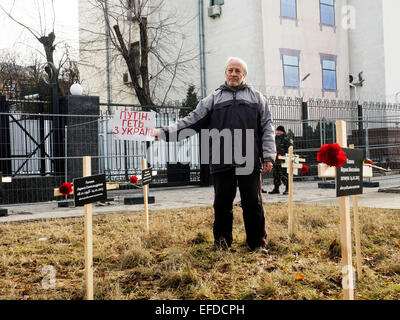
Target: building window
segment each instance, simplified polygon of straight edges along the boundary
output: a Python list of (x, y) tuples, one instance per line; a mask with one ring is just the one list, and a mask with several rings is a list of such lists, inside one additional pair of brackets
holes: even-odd
[(210, 0), (210, 6), (219, 5), (224, 5), (224, 0)]
[(337, 89), (336, 68), (336, 58), (332, 57), (330, 58), (326, 57), (322, 57), (321, 61), (322, 67), (322, 68), (323, 90), (334, 91), (338, 90)]
[(335, 26), (335, 0), (320, 0), (320, 17), (321, 25)]
[(284, 83), (285, 87), (294, 87), (298, 88), (299, 86), (299, 58), (298, 56), (288, 55), (283, 55), (282, 58), (283, 63)]
[(129, 45), (129, 53), (133, 53), (133, 55), (135, 58), (135, 73), (136, 71), (137, 76), (140, 76), (140, 62), (141, 56), (140, 47), (140, 43), (141, 42), (137, 41), (132, 43)]
[(297, 19), (297, 0), (281, 0), (281, 17), (286, 18)]

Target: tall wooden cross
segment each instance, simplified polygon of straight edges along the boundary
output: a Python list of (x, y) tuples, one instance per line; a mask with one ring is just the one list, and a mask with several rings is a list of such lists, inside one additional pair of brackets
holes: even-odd
[[(93, 226), (92, 228), (93, 222), (92, 203), (88, 203), (84, 205), (84, 220), (85, 256), (85, 271), (86, 293), (86, 300), (94, 300), (93, 277)], [(144, 189), (144, 201), (145, 209), (146, 231), (149, 231), (148, 197), (148, 184), (151, 180), (151, 176), (157, 175), (157, 171), (152, 171), (150, 174), (150, 179), (146, 179), (146, 184), (144, 174), (138, 176), (138, 179), (143, 181)], [(91, 177), (91, 157), (83, 157), (83, 177)], [(105, 190), (115, 190), (119, 189), (119, 185), (107, 183)], [(63, 195), (58, 188), (54, 188), (54, 196), (61, 196)], [(143, 166), (143, 173), (147, 168), (147, 162), (144, 157), (142, 162)], [(73, 189), (75, 195), (75, 190)]]
[(288, 229), (289, 237), (295, 233), (295, 218), (293, 210), (293, 175), (298, 175), (298, 169), (301, 169), (303, 165), (302, 166), (301, 162), (306, 162), (306, 160), (301, 158), (297, 155), (293, 155), (293, 146), (289, 146), (289, 153), (284, 156), (279, 156), (278, 158), (286, 162), (281, 165), (283, 168), (287, 168), (288, 176), (289, 195), (288, 196)]
[[(343, 299), (348, 300), (354, 300), (354, 286), (352, 258), (351, 224), (350, 207), (350, 196), (343, 196), (339, 198), (340, 226), (340, 236), (343, 278), (342, 284), (344, 292), (343, 293)], [(358, 209), (358, 200), (357, 195), (353, 195), (354, 215), (356, 245), (357, 269), (358, 278), (361, 279), (362, 275), (361, 246), (360, 243), (360, 233)], [(347, 148), (347, 143), (346, 122), (341, 120), (336, 121), (336, 129), (337, 143), (343, 148)], [(336, 178), (337, 181), (336, 167), (331, 167), (325, 164), (318, 164), (318, 176), (321, 178)], [(363, 178), (368, 178), (372, 177), (372, 167), (365, 164), (363, 167)]]

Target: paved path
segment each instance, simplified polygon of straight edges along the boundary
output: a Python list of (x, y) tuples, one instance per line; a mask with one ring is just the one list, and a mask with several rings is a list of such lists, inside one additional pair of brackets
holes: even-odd
[[(183, 187), (179, 188), (154, 188), (150, 190), (150, 195), (155, 197), (155, 203), (149, 205), (149, 210), (180, 208), (198, 206), (208, 206), (212, 205), (214, 200), (213, 187)], [(9, 216), (5, 217), (0, 217), (0, 222), (6, 222), (58, 218), (77, 217), (83, 215), (83, 208), (58, 208), (56, 201), (51, 203), (10, 206), (6, 207), (9, 211)], [(338, 205), (338, 201), (335, 196), (335, 189), (318, 189), (317, 182), (294, 182), (294, 201), (298, 204)], [(368, 207), (398, 209), (400, 214), (400, 198), (397, 194), (383, 193), (378, 192), (378, 188), (364, 188), (364, 194), (359, 196), (359, 205), (362, 207)], [(104, 205), (94, 204), (93, 214), (100, 214), (133, 211), (143, 211), (143, 205), (123, 205), (123, 196), (115, 196), (115, 192), (110, 192), (110, 196), (114, 196), (116, 200), (108, 205)], [(276, 202), (284, 204), (287, 202), (287, 196), (281, 195), (273, 195), (263, 194), (263, 201), (266, 203)], [(400, 185), (400, 181), (393, 179), (380, 180), (380, 187), (386, 187)], [(265, 185), (263, 189), (272, 190), (272, 185)], [(238, 190), (235, 201), (240, 201), (240, 196)], [(142, 192), (134, 191), (138, 196)], [(281, 193), (283, 190), (283, 186), (281, 186)]]

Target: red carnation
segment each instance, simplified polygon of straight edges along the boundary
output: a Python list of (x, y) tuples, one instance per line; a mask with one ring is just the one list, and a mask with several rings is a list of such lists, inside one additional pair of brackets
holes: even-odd
[(308, 172), (309, 168), (307, 165), (303, 165), (301, 169), (300, 170), (301, 173), (304, 174)]
[(60, 193), (66, 196), (71, 194), (73, 190), (72, 188), (72, 184), (68, 182), (64, 182), (59, 188)]
[(129, 181), (130, 181), (131, 184), (137, 184), (138, 182), (138, 178), (135, 176), (131, 176)]
[(372, 161), (370, 160), (366, 160), (365, 159), (364, 164), (367, 164), (374, 165)]
[(324, 163), (330, 166), (338, 167), (342, 167), (345, 162), (347, 161), (347, 157), (345, 153), (342, 149), (340, 145), (336, 143), (332, 144), (326, 144), (321, 147), (318, 154), (317, 155), (317, 161)]

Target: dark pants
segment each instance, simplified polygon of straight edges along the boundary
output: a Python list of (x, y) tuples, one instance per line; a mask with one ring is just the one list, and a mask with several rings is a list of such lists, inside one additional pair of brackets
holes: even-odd
[(279, 189), (279, 187), (281, 184), (282, 182), (286, 187), (287, 189), (288, 185), (288, 176), (286, 168), (282, 168), (281, 164), (280, 163), (276, 163), (273, 168), (273, 177), (275, 189)]
[(232, 243), (233, 209), (233, 203), (237, 190), (237, 186), (239, 186), (243, 216), (247, 239), (247, 243), (251, 250), (261, 247), (265, 247), (265, 241), (267, 236), (265, 228), (265, 219), (261, 193), (261, 176), (259, 171), (255, 171), (251, 175), (243, 176), (236, 176), (234, 169), (230, 171), (214, 174), (214, 186), (215, 194), (214, 207), (215, 219), (213, 229), (215, 242), (218, 246), (225, 242), (230, 247)]

